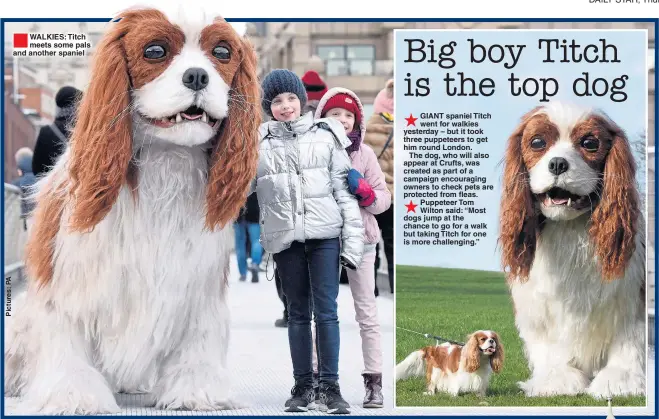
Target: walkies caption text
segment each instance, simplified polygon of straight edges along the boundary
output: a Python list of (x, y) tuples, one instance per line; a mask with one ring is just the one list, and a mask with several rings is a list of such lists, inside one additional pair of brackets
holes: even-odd
[(92, 48), (92, 44), (87, 39), (87, 35), (80, 33), (27, 33), (28, 40), (27, 45), (15, 46), (11, 56), (20, 57), (85, 57), (86, 51)]

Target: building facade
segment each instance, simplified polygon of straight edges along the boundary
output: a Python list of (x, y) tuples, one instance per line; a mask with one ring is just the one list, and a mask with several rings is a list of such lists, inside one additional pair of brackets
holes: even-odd
[(94, 50), (89, 50), (86, 57), (49, 58), (45, 57), (13, 57), (13, 33), (86, 33), (93, 47), (102, 36), (105, 23), (43, 22), (36, 23), (24, 22), (7, 22), (4, 26), (5, 53), (4, 60), (5, 77), (4, 142), (5, 146), (4, 163), (5, 182), (9, 182), (16, 177), (16, 165), (14, 159), (15, 152), (22, 147), (34, 148), (40, 127), (52, 123), (56, 113), (55, 95), (60, 88), (68, 84), (84, 91), (89, 77), (89, 57)]
[[(89, 76), (89, 60), (107, 27), (107, 23), (101, 22), (6, 22), (5, 27), (5, 60), (9, 59), (13, 50), (12, 41), (14, 33), (64, 33), (85, 34), (87, 41), (91, 44), (91, 48), (85, 50), (85, 56), (81, 57), (21, 57), (17, 58), (20, 68), (28, 68), (34, 75), (34, 83), (56, 93), (62, 86), (69, 85), (84, 90), (88, 82)], [(20, 86), (24, 86), (23, 81), (19, 80)]]
[(294, 23), (290, 22), (259, 22), (247, 24), (247, 34), (257, 50), (259, 75), (261, 77), (274, 68), (288, 68), (301, 76), (306, 70), (314, 70), (318, 72), (329, 87), (340, 86), (353, 90), (361, 99), (365, 107), (366, 119), (370, 113), (370, 108), (377, 93), (384, 87), (387, 80), (393, 78), (393, 29), (404, 28), (406, 24), (366, 22), (353, 23), (325, 22)]
[[(16, 79), (21, 78), (30, 81), (30, 73), (18, 68), (18, 73), (11, 59), (5, 61), (4, 94), (4, 153), (3, 160), (5, 181), (10, 182), (17, 177), (17, 169), (15, 159), (15, 154), (18, 149), (25, 147), (34, 148), (39, 125), (42, 119), (40, 114), (42, 102), (48, 102), (42, 98), (49, 93), (41, 88), (16, 88)], [(46, 114), (51, 109), (45, 109)]]

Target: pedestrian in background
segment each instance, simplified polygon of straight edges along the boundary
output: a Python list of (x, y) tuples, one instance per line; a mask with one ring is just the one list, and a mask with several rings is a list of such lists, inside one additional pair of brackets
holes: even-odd
[(309, 112), (315, 113), (317, 107), (320, 100), (328, 90), (327, 85), (317, 72), (312, 70), (309, 70), (303, 75), (301, 79), (304, 85), (308, 99), (302, 112), (302, 114)]
[(35, 205), (34, 201), (31, 198), (31, 188), (36, 183), (37, 179), (32, 170), (33, 151), (27, 147), (23, 147), (16, 152), (15, 156), (15, 160), (17, 167), (17, 171), (18, 177), (12, 181), (12, 184), (21, 189), (21, 217), (23, 220), (24, 231), (28, 229), (28, 225), (27, 221)]
[(74, 126), (77, 106), (82, 96), (82, 91), (70, 86), (65, 86), (58, 91), (55, 98), (56, 106), (56, 112), (54, 122), (41, 128), (37, 137), (32, 164), (32, 171), (36, 177), (41, 177), (50, 171), (66, 148)]
[[(247, 250), (249, 247), (249, 253), (251, 260), (249, 267), (251, 274), (251, 282), (255, 283), (259, 281), (259, 273), (262, 254), (262, 248), (259, 239), (260, 234), (259, 213), (259, 206), (256, 194), (251, 194), (248, 198), (244, 209), (240, 213), (234, 224), (235, 245), (238, 267), (240, 275), (240, 281), (245, 281), (247, 276), (248, 267), (247, 260), (248, 255)], [(246, 242), (250, 242), (248, 248)]]
[[(393, 95), (394, 81), (390, 79), (375, 98), (373, 106), (373, 114), (366, 123), (366, 134), (364, 138), (364, 143), (371, 147), (375, 153), (385, 177), (386, 184), (393, 201), (394, 193), (394, 179), (393, 175), (394, 161), (394, 133), (393, 129), (394, 113), (394, 100)], [(394, 294), (394, 231), (393, 202), (389, 209), (375, 216), (381, 232), (385, 255), (387, 260), (390, 292)], [(380, 263), (379, 244), (376, 248), (375, 273), (376, 278)], [(379, 292), (376, 287), (376, 295)]]

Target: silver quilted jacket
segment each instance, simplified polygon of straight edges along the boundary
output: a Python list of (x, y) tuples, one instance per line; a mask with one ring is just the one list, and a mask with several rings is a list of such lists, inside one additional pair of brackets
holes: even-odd
[(349, 143), (343, 128), (336, 120), (323, 118), (314, 121), (312, 111), (291, 122), (268, 121), (262, 124), (259, 131), (260, 147), (256, 181), (251, 188), (256, 190), (260, 208), (261, 244), (269, 253), (277, 253), (288, 248), (293, 241), (341, 237), (342, 246), (341, 255), (356, 267), (360, 265), (363, 253), (364, 233), (363, 224), (357, 200), (348, 190), (347, 174), (351, 167), (350, 160), (345, 148)]

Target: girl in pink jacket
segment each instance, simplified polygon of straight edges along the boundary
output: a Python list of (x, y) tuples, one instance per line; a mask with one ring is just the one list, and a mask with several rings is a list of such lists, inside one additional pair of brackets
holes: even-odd
[(385, 178), (373, 150), (363, 142), (365, 134), (365, 126), (362, 103), (353, 91), (341, 88), (332, 88), (321, 99), (315, 114), (315, 118), (331, 117), (341, 122), (351, 143), (346, 149), (351, 159), (352, 169), (347, 176), (351, 193), (357, 197), (365, 230), (364, 239), (364, 252), (361, 264), (356, 270), (347, 269), (347, 273), (356, 311), (356, 319), (360, 327), (364, 365), (363, 377), (366, 390), (363, 407), (383, 407), (382, 384), (382, 359), (380, 326), (378, 318), (376, 298), (374, 293), (375, 285), (374, 265), (376, 244), (380, 241), (380, 231), (375, 216), (387, 210), (391, 204), (391, 195), (386, 185)]

